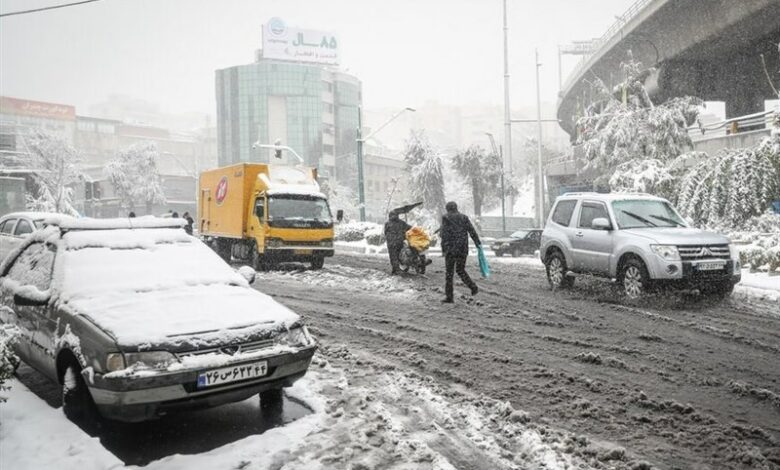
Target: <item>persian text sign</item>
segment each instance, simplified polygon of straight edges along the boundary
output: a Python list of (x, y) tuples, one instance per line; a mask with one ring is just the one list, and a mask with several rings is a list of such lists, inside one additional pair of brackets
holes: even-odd
[(75, 118), (75, 107), (66, 105), (5, 97), (0, 97), (0, 112), (10, 114), (19, 114), (44, 118), (74, 120)]
[(337, 65), (339, 62), (337, 37), (332, 33), (288, 27), (280, 18), (272, 18), (263, 28), (262, 50), (264, 58)]

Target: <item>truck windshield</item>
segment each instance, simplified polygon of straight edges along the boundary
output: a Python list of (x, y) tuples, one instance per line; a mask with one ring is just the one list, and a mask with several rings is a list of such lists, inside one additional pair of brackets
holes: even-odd
[(332, 226), (332, 218), (327, 200), (317, 197), (302, 195), (275, 195), (269, 197), (268, 210), (268, 222), (271, 227), (302, 228), (328, 228)]
[(614, 201), (612, 204), (618, 226), (622, 229), (653, 227), (685, 227), (686, 225), (669, 203), (664, 201), (646, 200), (623, 200), (621, 201)]

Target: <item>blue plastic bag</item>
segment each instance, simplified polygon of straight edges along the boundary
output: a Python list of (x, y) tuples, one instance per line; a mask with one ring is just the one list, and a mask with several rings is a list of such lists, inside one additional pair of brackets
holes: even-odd
[(490, 274), (490, 268), (488, 262), (481, 245), (477, 246), (477, 252), (479, 264), (481, 275), (484, 278), (489, 278)]

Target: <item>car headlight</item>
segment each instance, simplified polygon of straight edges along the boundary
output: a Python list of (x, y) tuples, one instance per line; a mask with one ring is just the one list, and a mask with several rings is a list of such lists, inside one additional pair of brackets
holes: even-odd
[(275, 248), (283, 246), (284, 243), (282, 239), (278, 238), (267, 238), (266, 241), (266, 246), (270, 248)]
[(124, 369), (126, 368), (124, 357), (121, 353), (108, 353), (106, 359), (106, 369), (108, 372), (112, 372)]
[(307, 327), (304, 326), (300, 327), (292, 328), (276, 336), (274, 339), (275, 344), (279, 345), (294, 346), (308, 346), (314, 344), (314, 339), (309, 333)]
[(167, 351), (144, 351), (146, 352), (129, 353), (125, 353), (124, 356), (127, 367), (135, 367), (141, 369), (165, 369), (172, 363), (177, 362), (177, 358), (171, 353)]
[(676, 246), (672, 245), (650, 245), (653, 252), (662, 258), (669, 261), (679, 261), (680, 257), (679, 252)]

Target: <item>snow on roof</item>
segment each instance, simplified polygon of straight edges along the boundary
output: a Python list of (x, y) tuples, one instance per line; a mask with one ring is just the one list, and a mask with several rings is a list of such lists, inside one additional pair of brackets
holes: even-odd
[(298, 185), (284, 185), (267, 190), (265, 194), (272, 195), (288, 194), (297, 195), (301, 195), (321, 198), (326, 199), (326, 196), (316, 188), (310, 186)]
[(269, 174), (259, 174), (258, 177), (263, 181), (267, 188), (266, 194), (270, 195), (281, 194), (290, 194), (326, 198), (326, 197), (320, 190), (320, 186), (313, 177), (312, 170), (306, 167), (294, 167), (277, 165), (273, 165), (269, 167)]
[(4, 215), (3, 218), (17, 217), (24, 217), (35, 221), (53, 218), (73, 218), (65, 214), (49, 212), (42, 212), (24, 211), (19, 212), (15, 212)]
[(599, 200), (613, 201), (618, 200), (634, 199), (653, 200), (664, 201), (665, 199), (645, 193), (622, 193), (618, 192), (610, 193), (582, 192), (575, 192), (571, 193), (566, 193), (558, 197), (561, 199), (572, 198), (591, 198)]
[(187, 224), (184, 219), (164, 218), (160, 218), (152, 216), (144, 216), (133, 218), (110, 218), (106, 219), (80, 218), (76, 219), (71, 217), (63, 218), (58, 217), (56, 218), (45, 219), (44, 223), (57, 226), (66, 230), (96, 230), (129, 229), (164, 228), (180, 228)]

